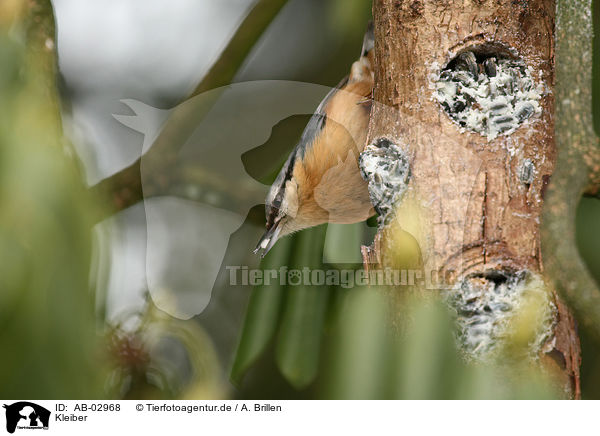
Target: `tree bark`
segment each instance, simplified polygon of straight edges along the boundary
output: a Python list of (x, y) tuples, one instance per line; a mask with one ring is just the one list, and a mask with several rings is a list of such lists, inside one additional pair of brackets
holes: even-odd
[[(368, 145), (384, 137), (407, 151), (410, 157), (411, 175), (408, 191), (397, 210), (397, 223), (414, 237), (420, 248), (424, 273), (443, 277), (447, 285), (456, 285), (470, 276), (485, 281), (495, 280), (494, 272), (508, 275), (523, 271), (541, 275), (544, 271), (540, 243), (540, 219), (545, 188), (554, 169), (556, 158), (554, 135), (554, 43), (555, 3), (550, 0), (511, 1), (507, 0), (467, 0), (456, 2), (413, 0), (375, 0), (373, 6), (375, 26), (375, 79), (374, 102), (368, 136)], [(478, 133), (459, 128), (434, 98), (435, 80), (456, 55), (467, 50), (521, 60), (528, 66), (536, 83), (544, 88), (539, 101), (541, 112), (512, 133), (489, 139)], [(539, 351), (539, 358), (571, 397), (579, 397), (580, 348), (574, 318), (555, 292), (551, 291), (552, 332)], [(371, 249), (363, 249), (366, 266), (376, 263), (385, 265), (385, 252), (393, 252), (395, 239), (383, 230)], [(534, 168), (528, 181), (520, 175), (526, 162)]]

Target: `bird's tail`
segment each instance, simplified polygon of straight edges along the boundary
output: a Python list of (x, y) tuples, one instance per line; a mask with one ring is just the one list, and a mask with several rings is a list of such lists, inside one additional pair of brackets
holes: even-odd
[(366, 32), (363, 39), (363, 43), (362, 48), (361, 55), (364, 56), (370, 51), (374, 48), (374, 24), (372, 20), (368, 23)]

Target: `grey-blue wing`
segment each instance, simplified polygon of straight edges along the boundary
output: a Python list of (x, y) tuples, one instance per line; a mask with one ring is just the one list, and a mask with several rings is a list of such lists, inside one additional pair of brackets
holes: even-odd
[(347, 83), (349, 77), (346, 77), (334, 88), (330, 90), (318, 106), (314, 113), (309, 120), (297, 144), (281, 169), (276, 179), (272, 185), (267, 196), (266, 203), (267, 229), (273, 225), (285, 193), (285, 185), (287, 181), (291, 179), (295, 163), (299, 159), (303, 159), (305, 153), (313, 144), (315, 140), (326, 124), (326, 116), (325, 109), (328, 103), (336, 92)]
[(306, 150), (313, 144), (315, 139), (325, 126), (326, 122), (326, 117), (325, 108), (335, 93), (348, 83), (348, 76), (346, 76), (337, 86), (330, 91), (321, 102), (307, 124), (296, 147), (293, 152), (293, 154), (303, 156)]

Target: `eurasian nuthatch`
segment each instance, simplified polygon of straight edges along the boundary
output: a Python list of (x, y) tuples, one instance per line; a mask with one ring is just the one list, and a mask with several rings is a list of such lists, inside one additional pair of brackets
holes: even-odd
[(270, 189), (266, 201), (267, 229), (254, 252), (263, 251), (263, 257), (281, 236), (300, 230), (328, 222), (339, 223), (353, 223), (363, 221), (374, 214), (366, 183), (361, 176), (358, 166), (358, 158), (365, 145), (371, 106), (371, 98), (374, 81), (373, 72), (373, 49), (374, 43), (373, 26), (371, 22), (364, 38), (361, 56), (352, 66), (349, 75), (325, 97), (308, 123), (298, 143), (290, 155)]

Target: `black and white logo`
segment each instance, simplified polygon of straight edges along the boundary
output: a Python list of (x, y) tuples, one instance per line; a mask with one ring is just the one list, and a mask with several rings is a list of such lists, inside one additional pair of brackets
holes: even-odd
[(31, 402), (22, 401), (7, 405), (2, 405), (6, 410), (6, 430), (10, 433), (14, 433), (16, 429), (48, 429), (51, 412), (43, 407)]

